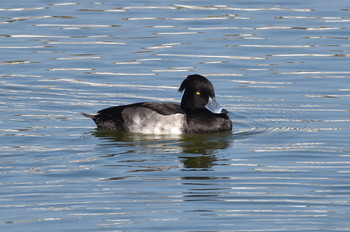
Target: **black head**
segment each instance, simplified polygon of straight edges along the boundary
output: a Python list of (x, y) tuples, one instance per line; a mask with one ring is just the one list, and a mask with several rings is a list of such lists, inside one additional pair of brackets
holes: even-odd
[(188, 75), (186, 79), (182, 83), (179, 89), (180, 92), (184, 91), (184, 93), (181, 102), (181, 108), (188, 112), (194, 112), (200, 110), (205, 109), (206, 104), (208, 104), (209, 98), (215, 98), (214, 88), (211, 82), (206, 78), (197, 74), (193, 75)]

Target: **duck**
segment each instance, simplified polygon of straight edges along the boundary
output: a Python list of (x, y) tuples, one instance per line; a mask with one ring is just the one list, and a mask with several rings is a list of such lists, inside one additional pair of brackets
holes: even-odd
[(98, 128), (119, 131), (125, 131), (134, 133), (151, 134), (202, 134), (209, 133), (230, 132), (232, 129), (232, 122), (228, 111), (221, 106), (216, 99), (213, 84), (204, 76), (197, 74), (193, 74), (187, 76), (178, 89), (183, 95), (180, 104), (165, 102), (144, 102), (115, 106), (100, 110), (95, 114), (82, 113), (85, 117), (90, 118), (94, 121)]

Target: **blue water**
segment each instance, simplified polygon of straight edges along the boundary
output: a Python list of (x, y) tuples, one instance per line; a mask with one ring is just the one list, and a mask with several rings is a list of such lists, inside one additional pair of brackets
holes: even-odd
[[(248, 231), (349, 231), (350, 200), (350, 148), (348, 141), (350, 134), (349, 99), (350, 95), (349, 38), (350, 9), (347, 1), (242, 1), (233, 3), (225, 0), (213, 3), (208, 1), (181, 1), (145, 2), (115, 1), (83, 2), (37, 1), (3, 2), (0, 7), (0, 111), (0, 192), (0, 231)], [(98, 131), (91, 120), (81, 116), (80, 112), (92, 113), (110, 106), (145, 101), (160, 101), (179, 102), (181, 95), (176, 90), (184, 78), (192, 73), (199, 73), (209, 78), (215, 86), (217, 98), (230, 112), (234, 126), (232, 133), (226, 134), (176, 136), (158, 136)]]

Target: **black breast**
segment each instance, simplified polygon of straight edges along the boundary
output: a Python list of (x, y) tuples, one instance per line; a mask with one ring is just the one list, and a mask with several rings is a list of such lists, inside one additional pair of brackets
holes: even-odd
[(214, 114), (206, 110), (205, 110), (194, 113), (187, 113), (186, 118), (185, 133), (189, 134), (202, 133), (213, 133), (231, 131), (232, 129), (232, 122), (228, 114)]

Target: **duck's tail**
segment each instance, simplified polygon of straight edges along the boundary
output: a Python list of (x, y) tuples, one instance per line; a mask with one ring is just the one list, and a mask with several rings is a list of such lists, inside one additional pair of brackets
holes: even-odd
[(96, 115), (89, 114), (81, 112), (82, 115), (88, 118), (90, 118), (94, 120)]

